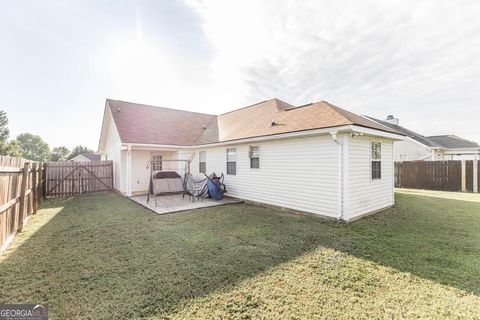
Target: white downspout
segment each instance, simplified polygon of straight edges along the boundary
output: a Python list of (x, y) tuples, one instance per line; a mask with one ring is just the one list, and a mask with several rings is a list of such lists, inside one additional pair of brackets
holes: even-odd
[(131, 149), (131, 145), (127, 145), (127, 148), (126, 153), (127, 151), (126, 158), (126, 173), (127, 177), (126, 181), (127, 183), (126, 190), (127, 196), (132, 196), (132, 189), (131, 172), (132, 158), (131, 160), (132, 154)]
[(339, 213), (337, 218), (340, 220), (344, 220), (344, 209), (345, 211), (344, 204), (344, 157), (343, 144), (338, 141), (337, 136), (338, 131), (329, 132), (333, 141), (337, 144), (338, 148), (338, 171), (338, 199)]

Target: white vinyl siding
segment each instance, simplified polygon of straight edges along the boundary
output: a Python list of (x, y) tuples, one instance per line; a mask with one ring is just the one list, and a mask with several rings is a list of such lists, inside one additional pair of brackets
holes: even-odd
[[(348, 158), (348, 176), (346, 198), (346, 219), (351, 219), (357, 216), (394, 205), (393, 186), (393, 142), (390, 140), (373, 138), (364, 136), (349, 137), (348, 146), (349, 151)], [(371, 179), (371, 141), (376, 141), (381, 142), (381, 157), (382, 161), (381, 170), (381, 179)]]
[(150, 176), (150, 169), (146, 169), (147, 164), (151, 158), (151, 154), (149, 151), (137, 150), (132, 150), (132, 168), (131, 172), (132, 180), (132, 188), (131, 186), (132, 193), (147, 192)]
[[(229, 196), (336, 218), (343, 212), (343, 219), (350, 220), (358, 216), (391, 206), (394, 202), (393, 191), (393, 144), (392, 140), (367, 136), (352, 136), (346, 133), (337, 135), (338, 145), (330, 134), (306, 137), (288, 138), (255, 143), (262, 162), (258, 169), (251, 169), (252, 145), (248, 143), (202, 148), (209, 156), (205, 166), (207, 174), (214, 172), (218, 175), (224, 174)], [(191, 149), (169, 150), (139, 150), (132, 148), (131, 189), (133, 194), (147, 193), (150, 173), (145, 167), (153, 154), (161, 154), (163, 159), (189, 159), (192, 153), (197, 153), (190, 166), (192, 174), (205, 177), (199, 174), (200, 155), (198, 150)], [(109, 127), (105, 149), (108, 158), (114, 160), (115, 180), (115, 188), (126, 193), (126, 150), (121, 151), (121, 142), (113, 124), (113, 129)], [(382, 179), (371, 180), (371, 141), (381, 142), (381, 171)], [(227, 149), (235, 148), (236, 175), (226, 175)], [(174, 170), (184, 177), (185, 162), (163, 162), (164, 170)]]
[(418, 144), (409, 140), (402, 141), (394, 141), (394, 161), (419, 160), (431, 160), (431, 152), (428, 147), (425, 147)]
[(114, 188), (121, 192), (125, 192), (125, 181), (124, 162), (122, 162), (121, 141), (119, 135), (112, 117), (110, 112), (110, 108), (108, 108), (108, 118), (107, 122), (108, 127), (106, 135), (105, 146), (104, 152), (108, 160), (112, 160), (113, 164), (114, 178)]
[[(250, 170), (249, 144), (240, 144), (227, 147), (214, 147), (207, 149), (208, 157), (207, 169), (209, 173), (226, 174), (226, 148), (236, 148), (236, 175), (225, 175), (225, 182), (228, 191), (227, 195), (253, 201), (289, 208), (336, 218), (339, 212), (338, 189), (338, 147), (329, 134), (324, 136), (284, 139), (258, 143), (261, 151), (261, 168), (254, 170)], [(198, 174), (198, 161), (193, 161), (196, 165), (192, 167), (192, 172)]]

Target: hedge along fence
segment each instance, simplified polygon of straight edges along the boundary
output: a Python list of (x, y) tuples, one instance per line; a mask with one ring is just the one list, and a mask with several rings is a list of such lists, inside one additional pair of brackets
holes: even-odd
[(476, 160), (454, 160), (452, 161), (407, 161), (395, 163), (395, 187), (402, 188), (424, 189), (446, 191), (479, 192), (480, 180), (480, 161)]
[(42, 201), (44, 174), (44, 163), (34, 162), (21, 158), (4, 156), (0, 156), (0, 255), (4, 251), (17, 232), (20, 232), (30, 216), (36, 213), (38, 206)]

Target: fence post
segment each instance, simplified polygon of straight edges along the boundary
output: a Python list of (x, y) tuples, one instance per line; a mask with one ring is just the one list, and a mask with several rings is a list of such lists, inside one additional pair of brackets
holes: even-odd
[(461, 160), (461, 190), (462, 192), (466, 192), (466, 160)]
[(33, 163), (32, 166), (32, 192), (32, 208), (33, 214), (36, 214), (37, 210), (38, 202), (38, 190), (37, 185), (38, 181), (37, 176), (37, 169), (38, 165), (37, 163)]
[(42, 195), (45, 200), (46, 196), (47, 188), (47, 176), (46, 178), (47, 170), (47, 162), (43, 163), (42, 174)]
[(113, 161), (110, 160), (111, 165), (110, 166), (110, 180), (109, 184), (111, 185), (111, 190), (115, 189), (114, 188), (114, 176)]
[(473, 160), (473, 192), (476, 193), (478, 192), (478, 162), (477, 160)]
[(37, 194), (37, 207), (42, 203), (43, 193), (42, 189), (43, 179), (42, 181), (43, 175), (43, 163), (38, 163), (37, 166), (37, 184), (36, 188)]
[(29, 163), (25, 162), (22, 175), (21, 188), (20, 192), (19, 207), (19, 213), (18, 232), (20, 232), (23, 228), (24, 223), (25, 207), (25, 198), (26, 190), (28, 175), (29, 167)]

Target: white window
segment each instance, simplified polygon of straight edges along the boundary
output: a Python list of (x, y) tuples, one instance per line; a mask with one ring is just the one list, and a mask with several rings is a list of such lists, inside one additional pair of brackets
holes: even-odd
[(199, 172), (202, 173), (206, 173), (206, 151), (200, 151), (199, 154)]
[(152, 167), (154, 171), (162, 171), (162, 155), (157, 154), (152, 156)]
[(379, 142), (371, 142), (371, 174), (372, 180), (381, 179), (381, 143)]
[(230, 175), (236, 175), (236, 148), (229, 148), (226, 150), (227, 170), (227, 174)]
[(260, 158), (259, 150), (259, 146), (250, 146), (250, 154), (249, 152), (250, 158), (250, 168), (259, 168), (259, 156)]

